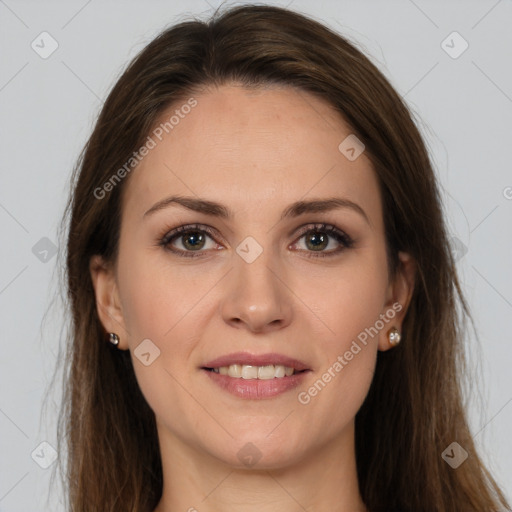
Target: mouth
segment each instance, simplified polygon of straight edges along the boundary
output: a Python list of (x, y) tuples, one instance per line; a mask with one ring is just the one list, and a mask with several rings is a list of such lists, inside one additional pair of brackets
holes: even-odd
[(206, 363), (199, 368), (214, 384), (240, 398), (251, 399), (271, 398), (296, 388), (305, 380), (305, 375), (314, 370), (301, 361), (281, 354), (266, 354), (258, 355), (240, 352), (220, 357)]
[(226, 375), (233, 378), (269, 380), (275, 378), (285, 378), (300, 373), (311, 370), (307, 364), (297, 359), (281, 354), (276, 353), (260, 354), (251, 354), (247, 352), (238, 352), (219, 357), (204, 364), (201, 368), (221, 375)]
[(281, 365), (264, 365), (260, 366), (241, 364), (232, 364), (228, 366), (212, 367), (203, 367), (201, 369), (234, 378), (244, 379), (249, 380), (253, 379), (266, 380), (277, 378), (283, 378), (290, 377), (293, 375), (310, 371), (309, 369), (298, 370), (292, 367)]

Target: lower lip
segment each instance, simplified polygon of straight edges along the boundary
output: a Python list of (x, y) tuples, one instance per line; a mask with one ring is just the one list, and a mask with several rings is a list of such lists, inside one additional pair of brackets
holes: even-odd
[(252, 379), (234, 378), (226, 375), (222, 375), (209, 370), (202, 369), (215, 384), (232, 394), (238, 397), (246, 399), (261, 399), (274, 397), (299, 386), (309, 372), (309, 370), (288, 376), (264, 380), (258, 379)]

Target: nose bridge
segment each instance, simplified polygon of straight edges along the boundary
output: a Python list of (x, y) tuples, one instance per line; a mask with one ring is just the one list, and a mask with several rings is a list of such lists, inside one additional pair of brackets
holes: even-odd
[[(260, 290), (267, 294), (272, 295), (279, 292), (275, 287), (277, 278), (276, 275), (279, 271), (280, 266), (277, 260), (277, 257), (270, 248), (263, 249), (254, 259), (247, 259), (241, 254), (243, 246), (241, 245), (238, 249), (234, 264), (235, 264), (235, 273), (239, 278), (241, 283), (245, 283), (244, 287), (246, 291), (257, 292)], [(250, 246), (250, 252), (255, 250)]]
[(286, 325), (290, 322), (292, 310), (290, 301), (291, 297), (284, 283), (283, 267), (280, 263), (278, 256), (272, 248), (263, 247), (254, 239), (247, 237), (237, 248), (233, 263), (234, 268), (231, 274), (229, 290), (224, 298), (223, 311), (224, 320), (233, 324), (243, 323), (252, 331), (265, 330)]

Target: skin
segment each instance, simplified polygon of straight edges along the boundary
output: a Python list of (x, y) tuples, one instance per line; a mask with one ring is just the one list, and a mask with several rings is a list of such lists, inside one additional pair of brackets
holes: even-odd
[[(391, 326), (400, 329), (414, 285), (414, 263), (408, 254), (399, 253), (401, 264), (397, 277), (391, 281), (387, 268), (382, 208), (377, 179), (365, 152), (351, 162), (337, 148), (352, 130), (327, 103), (303, 91), (273, 87), (250, 90), (234, 83), (193, 95), (198, 103), (144, 159), (124, 184), (119, 260), (111, 267), (97, 255), (90, 260), (99, 316), (106, 330), (120, 335), (119, 349), (130, 350), (139, 386), (156, 416), (163, 466), (164, 492), (155, 512), (236, 510), (243, 512), (315, 510), (366, 511), (358, 490), (354, 444), (354, 419), (371, 385), (378, 350), (391, 349), (387, 334)], [(256, 354), (276, 352), (303, 360), (312, 370), (299, 388), (268, 399), (250, 400), (232, 396), (212, 383), (200, 366), (215, 357), (243, 350)], [(296, 396), (313, 385), (362, 332), (390, 310), (395, 302), (403, 307), (362, 349), (306, 406)], [(202, 257), (188, 258), (172, 253), (157, 243), (172, 228), (193, 223), (210, 225), (218, 235), (213, 240), (207, 234)], [(317, 257), (310, 236), (299, 233), (301, 226), (324, 222), (335, 226), (355, 240), (353, 246), (329, 257)], [(198, 197), (221, 203), (235, 212), (233, 219), (224, 219), (173, 205), (143, 218), (145, 212), (161, 199), (176, 194)], [(369, 221), (352, 209), (343, 208), (280, 220), (282, 210), (295, 201), (334, 197), (346, 198), (362, 207)], [(160, 349), (160, 356), (147, 367), (134, 356), (134, 349), (147, 337)], [(256, 260), (249, 264), (237, 254), (236, 247), (249, 235), (264, 249)], [(236, 455), (250, 441), (262, 456), (255, 466), (245, 466)], [(343, 246), (332, 237), (320, 251), (328, 252)], [(188, 250), (183, 235), (172, 242), (175, 249)], [(174, 105), (161, 119), (168, 119), (179, 105)]]

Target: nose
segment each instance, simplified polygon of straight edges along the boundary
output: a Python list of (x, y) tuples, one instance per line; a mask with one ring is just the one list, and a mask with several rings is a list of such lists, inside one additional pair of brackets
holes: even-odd
[(234, 268), (230, 273), (229, 282), (222, 305), (222, 315), (225, 322), (236, 328), (244, 328), (254, 333), (266, 333), (286, 327), (292, 321), (292, 300), (293, 294), (287, 286), (285, 276), (279, 266), (271, 256), (271, 251), (264, 251), (255, 261), (248, 263), (236, 254), (234, 258)]

